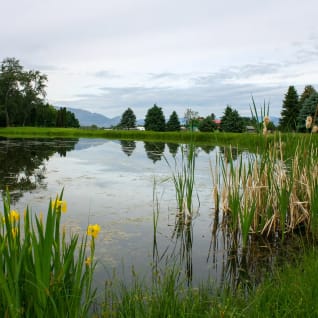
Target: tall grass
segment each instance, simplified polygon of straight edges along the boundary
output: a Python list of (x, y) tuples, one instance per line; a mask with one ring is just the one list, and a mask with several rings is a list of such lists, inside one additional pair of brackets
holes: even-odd
[(236, 161), (230, 159), (218, 157), (221, 166), (222, 182), (214, 182), (214, 198), (221, 198), (220, 203), (224, 215), (223, 221), (231, 232), (239, 234), (245, 247), (250, 235), (262, 235), (268, 237), (280, 237), (284, 239), (285, 235), (301, 229), (305, 231), (308, 235), (317, 234), (317, 209), (318, 191), (317, 184), (318, 172), (317, 165), (318, 161), (317, 157), (318, 153), (317, 148), (307, 140), (298, 143), (292, 157), (288, 156), (288, 152), (284, 151), (284, 144), (280, 138), (269, 144), (265, 149), (257, 154), (248, 156), (243, 160), (242, 156)]
[(315, 248), (307, 252), (303, 257), (290, 264), (286, 263), (279, 268), (277, 267), (272, 275), (267, 275), (257, 287), (247, 290), (238, 288), (235, 292), (226, 287), (222, 289), (215, 288), (212, 282), (205, 282), (198, 288), (191, 288), (185, 287), (184, 280), (176, 267), (166, 268), (158, 278), (155, 284), (149, 287), (143, 284), (141, 279), (136, 276), (134, 286), (129, 289), (122, 281), (117, 281), (112, 284), (112, 289), (108, 288), (104, 303), (100, 313), (100, 317), (152, 317), (156, 318), (167, 317), (283, 317), (316, 317), (318, 313), (318, 291), (316, 287), (318, 276), (318, 262), (317, 251)]
[[(187, 224), (191, 223), (192, 218), (195, 212), (193, 203), (193, 198), (195, 190), (195, 166), (196, 148), (193, 143), (181, 146), (181, 163), (175, 158), (174, 164), (174, 168), (172, 168), (168, 160), (165, 158), (167, 163), (172, 171), (172, 179), (175, 189), (178, 214), (179, 219), (178, 224)], [(198, 204), (199, 206), (199, 199)]]
[(63, 193), (49, 204), (45, 222), (42, 213), (33, 216), (28, 207), (22, 214), (10, 208), (10, 196), (8, 192), (3, 195), (3, 213), (0, 225), (0, 317), (86, 317), (94, 299), (95, 292), (92, 288), (93, 271), (95, 267), (94, 258), (94, 251), (95, 247), (93, 234), (89, 251), (86, 247), (88, 243), (87, 236), (81, 239), (76, 233), (66, 237), (66, 233), (60, 229), (61, 213), (66, 212), (66, 203), (62, 199)]

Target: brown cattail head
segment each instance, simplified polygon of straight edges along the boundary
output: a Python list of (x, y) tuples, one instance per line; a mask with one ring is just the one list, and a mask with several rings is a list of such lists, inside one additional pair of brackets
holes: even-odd
[(267, 127), (270, 121), (269, 117), (267, 116), (265, 116), (263, 120), (265, 128), (266, 127)]
[(312, 117), (311, 116), (307, 116), (306, 121), (306, 129), (307, 129), (311, 128), (312, 122)]
[(312, 129), (312, 133), (317, 133), (318, 131), (318, 126), (316, 125), (314, 125)]

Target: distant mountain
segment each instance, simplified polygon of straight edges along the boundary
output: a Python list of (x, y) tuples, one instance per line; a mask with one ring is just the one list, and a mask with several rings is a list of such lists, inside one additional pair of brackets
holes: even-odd
[(280, 118), (279, 117), (271, 116), (270, 115), (270, 119), (276, 127), (277, 126), (278, 126)]
[(90, 126), (95, 125), (99, 127), (107, 127), (116, 126), (120, 121), (121, 116), (113, 117), (115, 118), (110, 118), (98, 113), (93, 113), (85, 110), (74, 108), (68, 108), (66, 109), (74, 113), (76, 118), (78, 119), (81, 126)]

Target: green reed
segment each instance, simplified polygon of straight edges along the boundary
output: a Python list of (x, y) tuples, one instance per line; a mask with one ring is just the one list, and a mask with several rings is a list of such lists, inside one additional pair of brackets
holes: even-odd
[(193, 200), (194, 193), (195, 189), (195, 166), (196, 148), (193, 144), (181, 145), (181, 163), (175, 157), (174, 166), (173, 170), (169, 162), (165, 157), (167, 163), (173, 172), (172, 173), (172, 178), (175, 189), (178, 212), (183, 221), (187, 222), (191, 222), (194, 213)]
[(18, 211), (11, 210), (9, 192), (3, 194), (3, 213), (0, 225), (0, 316), (5, 317), (86, 317), (94, 299), (95, 292), (91, 286), (95, 266), (94, 261), (94, 238), (99, 231), (97, 225), (97, 232), (92, 233), (92, 227), (88, 227), (88, 234), (93, 235), (89, 251), (86, 247), (88, 243), (86, 235), (82, 240), (77, 234), (72, 234), (67, 239), (65, 231), (60, 232), (61, 213), (66, 212), (66, 203), (62, 199), (63, 193), (49, 204), (45, 222), (42, 213), (34, 216), (27, 207), (22, 217)]
[(285, 234), (293, 232), (301, 227), (306, 229), (307, 234), (314, 234), (317, 229), (317, 184), (318, 172), (317, 165), (318, 161), (316, 145), (312, 143), (310, 139), (305, 139), (294, 146), (294, 152), (291, 156), (291, 150), (285, 151), (285, 145), (279, 136), (274, 142), (268, 143), (264, 149), (255, 155), (249, 155), (244, 161), (241, 156), (237, 161), (230, 157), (225, 158), (219, 157), (217, 161), (221, 164), (222, 183), (214, 181), (214, 198), (221, 198), (220, 202), (224, 216), (223, 220), (232, 232), (237, 232), (241, 235), (244, 247), (250, 234), (263, 235), (270, 237), (280, 236), (284, 240)]

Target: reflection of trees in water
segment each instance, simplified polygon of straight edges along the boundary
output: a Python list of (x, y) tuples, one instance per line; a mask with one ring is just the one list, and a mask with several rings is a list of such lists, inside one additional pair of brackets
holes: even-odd
[(59, 140), (33, 139), (12, 139), (0, 138), (0, 188), (3, 192), (8, 187), (11, 194), (11, 198), (12, 202), (15, 202), (21, 198), (24, 192), (36, 189), (38, 187), (44, 187), (46, 186), (43, 181), (45, 178), (45, 172), (46, 170), (44, 161), (49, 159), (54, 153), (59, 153), (60, 156), (66, 156), (66, 152), (74, 149), (75, 144), (78, 142), (78, 139), (63, 139)]
[(131, 156), (136, 147), (136, 142), (131, 140), (120, 140), (121, 147), (123, 152), (128, 156)]
[(144, 147), (148, 158), (152, 160), (154, 164), (157, 161), (161, 160), (161, 158), (165, 149), (165, 143), (161, 142), (144, 142)]
[(242, 151), (235, 147), (224, 147), (220, 146), (220, 151), (223, 155), (225, 159), (229, 161), (232, 160), (237, 160), (238, 154), (239, 156), (242, 152)]
[(207, 145), (203, 145), (199, 147), (204, 151), (204, 152), (208, 154), (214, 150), (215, 148), (215, 146)]
[(177, 153), (180, 146), (180, 144), (174, 143), (167, 143), (167, 144), (169, 151), (173, 157), (175, 157)]

